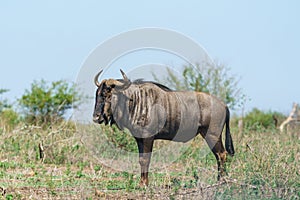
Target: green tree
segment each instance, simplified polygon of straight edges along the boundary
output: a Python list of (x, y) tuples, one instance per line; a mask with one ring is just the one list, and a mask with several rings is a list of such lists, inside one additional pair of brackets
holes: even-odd
[[(245, 95), (241, 91), (241, 90), (238, 86), (239, 81), (236, 76), (233, 76), (229, 74), (230, 69), (222, 64), (218, 63), (219, 64), (211, 65), (207, 64), (202, 66), (198, 64), (195, 66), (190, 65), (184, 66), (181, 79), (168, 68), (168, 76), (163, 82), (168, 86), (177, 90), (190, 90), (200, 92), (204, 92), (209, 93), (217, 97), (225, 102), (229, 107), (233, 109), (239, 106), (243, 106), (245, 99)], [(162, 81), (157, 79), (153, 73), (154, 78), (158, 81)]]
[(75, 85), (62, 80), (50, 83), (50, 84), (43, 80), (39, 81), (34, 81), (31, 85), (31, 90), (26, 90), (22, 97), (19, 99), (19, 103), (23, 110), (25, 115), (25, 119), (32, 123), (41, 124), (47, 124), (62, 119), (67, 110), (71, 109), (73, 105), (73, 107), (77, 107), (80, 102), (82, 98), (76, 89)]

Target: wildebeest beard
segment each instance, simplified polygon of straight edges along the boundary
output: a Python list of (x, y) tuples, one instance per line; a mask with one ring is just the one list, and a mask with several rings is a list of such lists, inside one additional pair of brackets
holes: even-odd
[(104, 122), (105, 125), (108, 125), (108, 123), (111, 127), (114, 123), (115, 125), (115, 119), (114, 121), (113, 115), (111, 109), (111, 94), (110, 97), (105, 100), (103, 107), (102, 115)]

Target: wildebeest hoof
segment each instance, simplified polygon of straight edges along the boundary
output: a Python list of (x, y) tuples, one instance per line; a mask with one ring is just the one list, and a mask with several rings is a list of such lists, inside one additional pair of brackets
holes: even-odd
[(148, 187), (148, 181), (143, 181), (142, 179), (139, 183), (139, 187), (144, 188), (144, 187)]

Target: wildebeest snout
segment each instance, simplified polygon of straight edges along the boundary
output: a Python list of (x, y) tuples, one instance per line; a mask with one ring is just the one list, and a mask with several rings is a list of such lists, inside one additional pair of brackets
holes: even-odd
[(93, 122), (101, 124), (104, 120), (102, 116), (101, 115), (96, 113), (97, 114), (93, 114)]

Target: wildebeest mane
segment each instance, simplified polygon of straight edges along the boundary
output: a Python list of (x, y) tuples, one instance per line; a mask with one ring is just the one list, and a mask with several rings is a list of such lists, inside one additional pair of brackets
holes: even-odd
[[(162, 90), (167, 91), (173, 91), (173, 90), (166, 86), (156, 82), (152, 81), (146, 81), (143, 79), (137, 79), (135, 80), (131, 83), (138, 85), (144, 84), (146, 83), (150, 83), (155, 85), (162, 89)], [(119, 81), (123, 83), (125, 81), (122, 79), (117, 79), (117, 81)]]
[(142, 84), (149, 83), (153, 84), (157, 86), (165, 91), (173, 91), (173, 90), (164, 85), (161, 84), (153, 81), (146, 81), (143, 79), (137, 79), (133, 81), (133, 83), (138, 85)]

